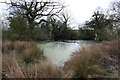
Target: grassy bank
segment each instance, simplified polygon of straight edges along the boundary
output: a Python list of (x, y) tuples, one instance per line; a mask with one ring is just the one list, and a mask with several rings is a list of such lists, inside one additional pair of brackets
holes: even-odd
[(64, 67), (60, 68), (50, 62), (44, 57), (43, 52), (42, 50), (41, 50), (37, 47), (35, 42), (21, 41), (13, 41), (15, 42), (9, 41), (4, 41), (2, 47), (3, 56), (2, 65), (2, 74), (5, 79), (5, 77), (10, 78), (87, 78), (110, 77), (118, 77), (118, 56), (120, 52), (119, 49), (118, 51), (120, 45), (118, 40), (114, 41), (106, 42), (102, 42), (99, 44), (93, 45), (89, 47), (84, 48), (84, 47), (78, 51), (74, 52), (74, 53), (71, 57), (71, 59), (66, 62)]
[(116, 41), (107, 42), (103, 42), (99, 44), (93, 45), (87, 48), (83, 48), (80, 50), (76, 52), (75, 51), (71, 59), (65, 63), (65, 70), (69, 72), (69, 70), (73, 70), (72, 71), (71, 73), (74, 78), (90, 78), (97, 77), (95, 78), (104, 77), (118, 77), (118, 58), (119, 58), (118, 56), (120, 52), (118, 49), (120, 45), (120, 41), (116, 40)]
[(28, 66), (22, 65), (18, 62), (15, 56), (11, 55), (6, 55), (8, 56), (4, 56), (3, 59), (2, 72), (3, 70), (2, 76), (3, 74), (3, 78), (55, 78), (62, 77), (59, 75), (62, 75), (58, 73), (61, 73), (58, 71), (61, 71), (56, 68), (58, 67), (54, 67), (56, 66), (50, 63), (45, 61), (40, 61), (42, 62), (32, 64)]
[(30, 42), (26, 41), (3, 41), (2, 48), (3, 57), (5, 55), (12, 54), (16, 56), (17, 58), (18, 59), (23, 62), (25, 63), (29, 63), (27, 64), (32, 63), (39, 62), (39, 60), (45, 59), (45, 56), (43, 56), (43, 51), (41, 50), (37, 47), (37, 43), (29, 41)]

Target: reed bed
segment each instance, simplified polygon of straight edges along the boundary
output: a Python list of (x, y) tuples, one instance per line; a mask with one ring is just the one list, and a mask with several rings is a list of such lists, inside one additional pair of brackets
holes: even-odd
[(120, 44), (120, 40), (116, 40), (112, 41), (106, 41), (96, 44), (90, 46), (85, 48), (86, 47), (81, 48), (79, 51), (75, 51), (71, 57), (70, 60), (66, 61), (64, 66), (61, 68), (48, 61), (44, 56), (42, 50), (38, 49), (35, 42), (21, 41), (15, 41), (13, 42), (9, 41), (3, 42), (2, 49), (3, 53), (2, 58), (2, 74), (3, 78), (107, 78), (118, 78), (118, 61), (119, 57), (118, 56), (120, 52), (119, 49)]

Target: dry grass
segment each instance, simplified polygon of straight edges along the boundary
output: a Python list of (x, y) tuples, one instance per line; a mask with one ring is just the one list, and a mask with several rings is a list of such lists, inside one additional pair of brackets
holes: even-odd
[(43, 51), (38, 48), (36, 43), (35, 42), (21, 41), (4, 41), (2, 47), (3, 54), (8, 54), (15, 53), (19, 58), (18, 59), (23, 62), (28, 63), (40, 62), (39, 61), (39, 60), (44, 59), (46, 58), (43, 56)]
[(10, 41), (3, 41), (2, 44), (2, 52), (3, 54), (7, 54), (11, 52), (14, 48), (13, 43)]
[(104, 53), (108, 53), (110, 55), (118, 55), (120, 52), (119, 48), (120, 50), (120, 39), (117, 40), (109, 42), (105, 41), (101, 43), (101, 47), (100, 47)]
[[(73, 71), (71, 72), (75, 73), (71, 76), (76, 77), (82, 78), (97, 77), (105, 77), (105, 75), (109, 73), (106, 72), (106, 69), (111, 69), (107, 67), (109, 66), (108, 64), (110, 64), (111, 67), (112, 66), (114, 62), (113, 61), (117, 61), (118, 58), (111, 59), (112, 58), (111, 57), (115, 56), (113, 57), (118, 57), (119, 52), (120, 53), (118, 49), (118, 45), (119, 45), (118, 42), (119, 41), (112, 41), (110, 42), (102, 42), (101, 44), (93, 45), (87, 48), (83, 48), (79, 51), (75, 52), (71, 59), (68, 61), (67, 61), (65, 65), (66, 71), (68, 71), (72, 69)], [(107, 59), (108, 63), (109, 62), (113, 62), (111, 64), (110, 63), (107, 64), (107, 62), (106, 64), (104, 60)], [(104, 66), (103, 65), (103, 64), (107, 66), (106, 67)], [(108, 60), (110, 59), (112, 60), (112, 61)], [(114, 64), (117, 65), (119, 64)]]
[(8, 55), (3, 55), (3, 62), (2, 69), (3, 73), (2, 74), (4, 75), (4, 79), (5, 77), (8, 78), (57, 78), (61, 77), (61, 72), (56, 66), (51, 63), (49, 63), (45, 61), (35, 64), (34, 64), (27, 66), (20, 66), (20, 65), (17, 60), (15, 56), (16, 55), (6, 54)]
[(28, 68), (29, 69), (24, 69), (24, 75), (27, 77), (32, 78), (30, 77), (39, 78), (60, 78), (62, 75), (61, 71), (62, 73), (62, 71), (56, 67), (56, 66), (49, 62), (41, 62), (43, 63), (35, 64), (35, 65)]
[(93, 47), (92, 45), (90, 48), (84, 48), (81, 50), (77, 52), (75, 52), (75, 54), (71, 59), (71, 61), (70, 59), (67, 63), (66, 61), (66, 66), (69, 66), (66, 68), (70, 68), (73, 69), (75, 74), (73, 75), (74, 77), (87, 78), (91, 75), (94, 75), (99, 74), (99, 75), (103, 74), (103, 69), (102, 71), (101, 66), (99, 66), (100, 61), (102, 56), (101, 53), (100, 49), (96, 46)]
[[(41, 61), (41, 59), (39, 59), (42, 55), (43, 53), (37, 48), (36, 43), (32, 42), (22, 42), (18, 41), (12, 42), (7, 41), (9, 42), (4, 42), (3, 49), (4, 53), (3, 56), (2, 69), (2, 73), (4, 77), (11, 78), (82, 78), (101, 77), (105, 77), (106, 75), (106, 74), (112, 77), (112, 76), (116, 76), (116, 72), (114, 72), (118, 70), (112, 70), (114, 71), (110, 74), (109, 75), (108, 71), (111, 71), (111, 66), (114, 65), (118, 65), (118, 54), (120, 53), (119, 49), (118, 51), (120, 45), (119, 42), (120, 41), (103, 42), (99, 44), (90, 46), (91, 47), (83, 48), (81, 50), (74, 52), (74, 53), (70, 60), (65, 63), (65, 68), (61, 68), (61, 69), (57, 67), (51, 63), (47, 61)], [(33, 64), (27, 65), (27, 66), (22, 63), (24, 62), (29, 63), (29, 61), (35, 63)], [(6, 50), (8, 51), (4, 51), (4, 50)], [(38, 61), (37, 63), (35, 62)], [(110, 62), (112, 63), (109, 63)], [(115, 63), (117, 64), (114, 64)]]
[[(62, 75), (62, 70), (61, 70), (57, 67), (51, 63), (46, 61), (45, 62), (45, 57), (43, 56), (43, 52), (37, 47), (35, 42), (19, 41), (13, 41), (15, 42), (10, 41), (7, 41), (3, 42), (3, 47), (2, 45), (3, 51), (2, 67), (2, 71), (3, 77), (12, 78), (60, 78)], [(33, 63), (31, 64), (26, 64), (28, 63)]]
[(13, 54), (6, 54), (8, 55), (3, 55), (2, 66), (2, 75), (4, 75), (3, 78), (5, 77), (8, 78), (24, 78), (24, 76), (17, 62), (16, 57), (13, 56)]

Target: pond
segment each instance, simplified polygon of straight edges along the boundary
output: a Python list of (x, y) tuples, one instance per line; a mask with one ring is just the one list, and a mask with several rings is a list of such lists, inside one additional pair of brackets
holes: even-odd
[(90, 45), (94, 43), (93, 41), (89, 41), (77, 40), (68, 40), (65, 42), (60, 42), (62, 41), (56, 42), (50, 42), (38, 43), (38, 47), (39, 47), (43, 50), (44, 54), (48, 59), (48, 60), (53, 62), (53, 63), (58, 65), (59, 66), (63, 66), (65, 61), (69, 60), (71, 56), (73, 53), (73, 52), (77, 51), (82, 47), (84, 46), (85, 47)]

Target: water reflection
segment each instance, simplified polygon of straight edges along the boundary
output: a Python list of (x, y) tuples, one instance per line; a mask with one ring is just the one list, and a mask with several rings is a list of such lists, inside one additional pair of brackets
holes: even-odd
[(47, 57), (47, 58), (53, 62), (53, 63), (58, 65), (59, 66), (65, 65), (63, 64), (66, 60), (70, 59), (70, 58), (72, 54), (72, 52), (76, 51), (81, 47), (89, 45), (95, 42), (89, 41), (85, 41), (75, 40), (77, 41), (73, 40), (75, 41), (71, 40), (73, 41), (69, 40), (66, 42), (51, 42), (43, 43), (39, 43), (38, 46), (43, 49), (45, 57), (46, 55)]

